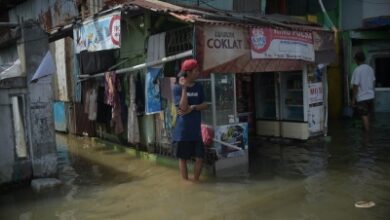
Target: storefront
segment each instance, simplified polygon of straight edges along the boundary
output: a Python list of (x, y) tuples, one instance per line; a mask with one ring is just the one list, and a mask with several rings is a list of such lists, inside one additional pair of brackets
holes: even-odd
[[(249, 138), (256, 136), (267, 136), (305, 140), (311, 138), (327, 134), (327, 100), (326, 65), (316, 62), (317, 53), (315, 49), (319, 49), (318, 39), (324, 39), (316, 32), (314, 37), (311, 30), (297, 30), (251, 26), (221, 22), (218, 24), (199, 23), (195, 25), (196, 41), (196, 56), (202, 66), (202, 73), (203, 77), (200, 81), (204, 85), (206, 96), (211, 108), (203, 112), (204, 127), (208, 128), (208, 136), (213, 135), (213, 147), (219, 159), (215, 164), (218, 170), (218, 162), (224, 168), (234, 164), (244, 164), (248, 162)], [(331, 62), (330, 56), (327, 62)]]

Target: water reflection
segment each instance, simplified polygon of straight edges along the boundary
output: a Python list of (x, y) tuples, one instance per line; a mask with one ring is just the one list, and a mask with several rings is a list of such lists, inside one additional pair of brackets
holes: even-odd
[[(122, 153), (113, 151), (86, 138), (57, 135), (60, 177), (64, 185), (59, 189), (36, 194), (27, 188), (17, 190), (0, 195), (0, 219), (67, 219), (75, 220), (96, 219), (296, 219), (390, 219), (390, 193), (390, 126), (383, 121), (387, 116), (376, 122), (373, 131), (368, 135), (363, 135), (359, 127), (352, 122), (338, 123), (330, 128), (331, 141), (311, 141), (304, 143), (294, 143), (282, 144), (260, 143), (251, 149), (250, 168), (250, 177), (205, 178), (200, 185), (181, 181), (177, 170), (155, 165), (147, 161), (139, 160)], [(361, 200), (374, 201), (377, 205), (370, 209), (356, 209), (354, 203)]]

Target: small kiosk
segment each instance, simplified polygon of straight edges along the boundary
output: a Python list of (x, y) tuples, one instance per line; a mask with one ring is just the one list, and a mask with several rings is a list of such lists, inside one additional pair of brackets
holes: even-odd
[(197, 50), (196, 55), (202, 66), (202, 73), (204, 77), (199, 81), (203, 84), (206, 95), (206, 99), (210, 104), (211, 108), (203, 112), (202, 118), (204, 123), (203, 128), (206, 137), (213, 136), (213, 143), (211, 147), (216, 152), (218, 159), (215, 163), (217, 174), (219, 170), (228, 170), (229, 174), (235, 173), (230, 170), (241, 171), (236, 167), (243, 167), (242, 171), (247, 171), (248, 162), (249, 136), (267, 136), (305, 140), (320, 135), (326, 135), (327, 129), (327, 101), (326, 66), (316, 62), (317, 52), (321, 46), (316, 44), (318, 39), (324, 40), (319, 33), (308, 30), (293, 30), (247, 26), (243, 24), (227, 25), (197, 24), (195, 28)]

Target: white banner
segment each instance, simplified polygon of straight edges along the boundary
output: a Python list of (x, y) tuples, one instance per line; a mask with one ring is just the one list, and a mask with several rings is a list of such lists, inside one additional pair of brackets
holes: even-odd
[(289, 30), (284, 30), (268, 28), (251, 28), (250, 33), (251, 53), (252, 59), (299, 59), (309, 61), (314, 61), (315, 57), (313, 42), (313, 38), (312, 33), (308, 32), (293, 31)]

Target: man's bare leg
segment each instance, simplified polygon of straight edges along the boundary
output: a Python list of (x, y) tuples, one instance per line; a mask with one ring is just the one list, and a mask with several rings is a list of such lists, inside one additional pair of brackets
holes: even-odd
[(187, 162), (187, 161), (183, 159), (179, 159), (179, 167), (180, 173), (181, 175), (184, 180), (188, 180)]
[(194, 181), (199, 181), (200, 174), (201, 174), (203, 159), (201, 158), (196, 158), (195, 162), (194, 173)]
[(368, 115), (364, 115), (366, 116), (362, 116), (363, 126), (364, 124), (364, 129), (365, 131), (369, 131), (370, 129), (370, 119)]

